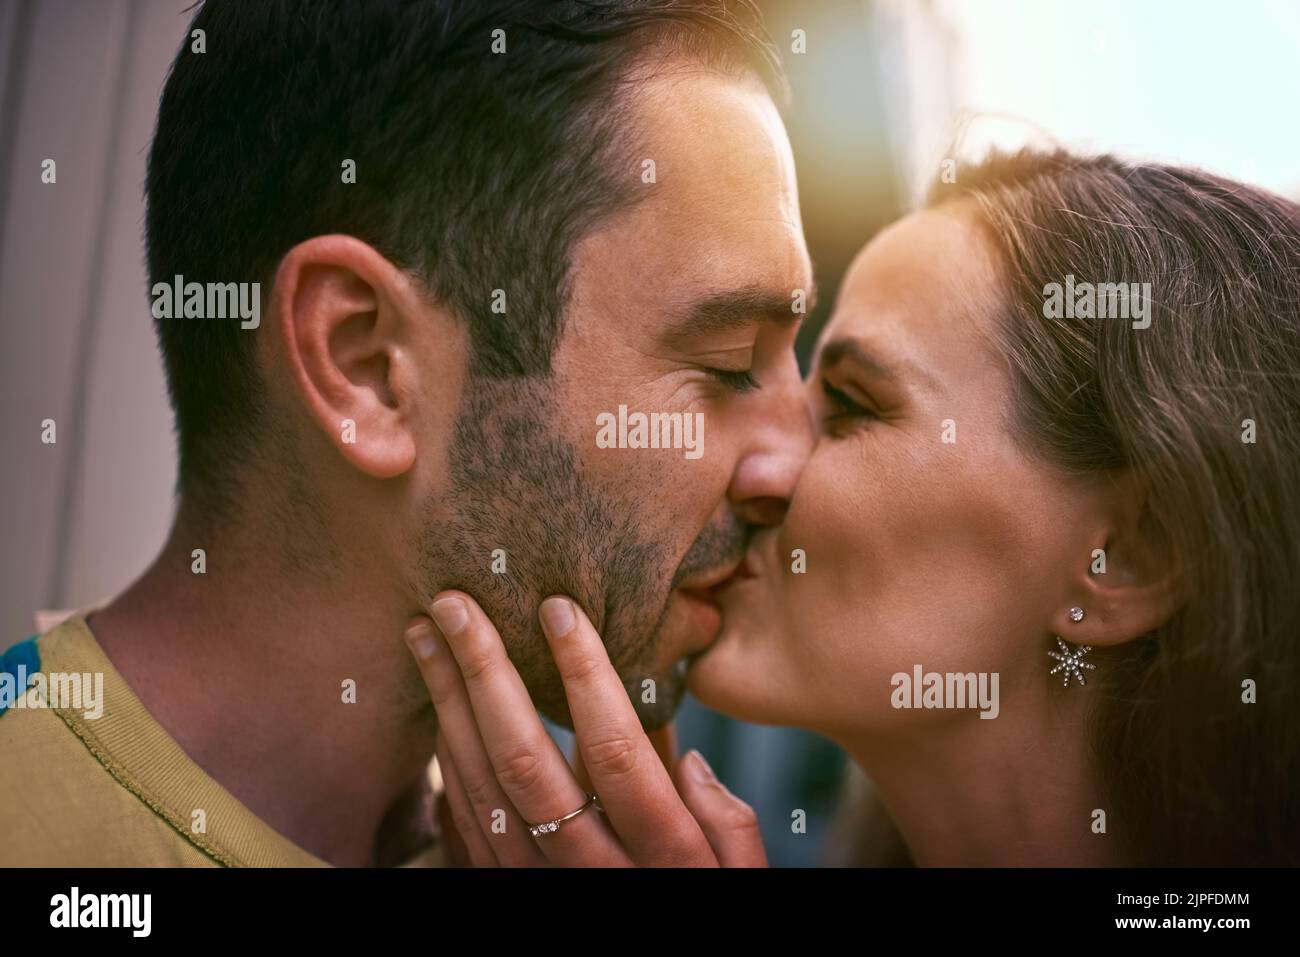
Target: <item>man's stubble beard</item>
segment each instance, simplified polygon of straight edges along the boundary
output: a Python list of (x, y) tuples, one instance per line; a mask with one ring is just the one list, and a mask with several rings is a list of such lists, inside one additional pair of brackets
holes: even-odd
[[(684, 673), (671, 668), (667, 674), (650, 674), (670, 595), (672, 549), (648, 537), (639, 517), (651, 503), (619, 500), (583, 475), (578, 452), (561, 429), (552, 380), (535, 378), (499, 379), (471, 378), (459, 411), (449, 464), (449, 492), (427, 504), (419, 534), (419, 582), (428, 597), (448, 588), (462, 589), (476, 600), (495, 625), (536, 707), (553, 722), (572, 729), (572, 721), (561, 681), (538, 620), (538, 606), (548, 595), (561, 594), (577, 600), (592, 619), (647, 731), (670, 722), (685, 691)], [(504, 552), (505, 572), (494, 573), (494, 550)], [(654, 702), (644, 701), (644, 680), (654, 680)]]

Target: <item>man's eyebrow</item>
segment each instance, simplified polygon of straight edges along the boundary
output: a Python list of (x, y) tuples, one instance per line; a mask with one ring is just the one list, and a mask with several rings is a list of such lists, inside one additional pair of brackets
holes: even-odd
[(816, 287), (805, 290), (791, 289), (788, 294), (765, 288), (749, 287), (733, 291), (711, 295), (692, 303), (678, 319), (669, 325), (663, 336), (670, 340), (689, 339), (726, 331), (752, 324), (755, 320), (796, 325), (816, 306)]

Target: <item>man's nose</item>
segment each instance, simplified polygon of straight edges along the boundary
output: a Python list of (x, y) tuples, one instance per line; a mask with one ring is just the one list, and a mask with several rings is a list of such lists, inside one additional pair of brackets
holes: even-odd
[(801, 473), (811, 453), (815, 438), (805, 394), (797, 375), (779, 389), (768, 391), (763, 410), (755, 410), (747, 443), (735, 470), (729, 491), (729, 498), (738, 517), (753, 525), (777, 525), (783, 520)]

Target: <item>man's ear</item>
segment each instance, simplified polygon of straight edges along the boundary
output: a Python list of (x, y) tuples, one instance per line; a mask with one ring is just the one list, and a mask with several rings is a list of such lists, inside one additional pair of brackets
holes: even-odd
[[(449, 312), (428, 305), (411, 278), (369, 245), (347, 235), (323, 235), (299, 243), (283, 257), (277, 271), (270, 308), (274, 333), (270, 346), (280, 354), (274, 358), (290, 372), (299, 398), (326, 438), (349, 463), (370, 476), (387, 479), (408, 472), (415, 462), (419, 433), (415, 426), (421, 405), (455, 409), (454, 402), (439, 402), (437, 393), (460, 383), (463, 350), (426, 347), (432, 338), (448, 330), (431, 328), (456, 324)], [(447, 365), (447, 369), (426, 369), (429, 360)]]
[[(1147, 495), (1136, 479), (1127, 476), (1115, 479), (1102, 511), (1103, 518), (1088, 566), (1077, 572), (1069, 590), (1071, 603), (1055, 612), (1049, 625), (1054, 632), (1072, 643), (1102, 647), (1120, 645), (1153, 631), (1169, 620), (1185, 602), (1181, 565), (1167, 538), (1149, 512)], [(1080, 621), (1073, 621), (1071, 611), (1077, 608), (1085, 613)]]

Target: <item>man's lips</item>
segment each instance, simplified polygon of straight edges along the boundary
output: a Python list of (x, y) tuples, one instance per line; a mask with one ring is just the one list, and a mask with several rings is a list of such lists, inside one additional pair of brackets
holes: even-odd
[(733, 581), (752, 577), (756, 574), (749, 567), (747, 556), (740, 559), (740, 561), (693, 582), (686, 582), (677, 589), (692, 598), (716, 604), (718, 593), (730, 585)]
[(738, 563), (724, 568), (707, 576), (685, 584), (677, 589), (689, 605), (694, 608), (697, 619), (701, 624), (701, 633), (708, 638), (703, 644), (694, 644), (688, 649), (691, 655), (700, 653), (715, 640), (721, 629), (722, 615), (720, 604), (720, 593), (735, 582), (755, 576), (743, 557)]

